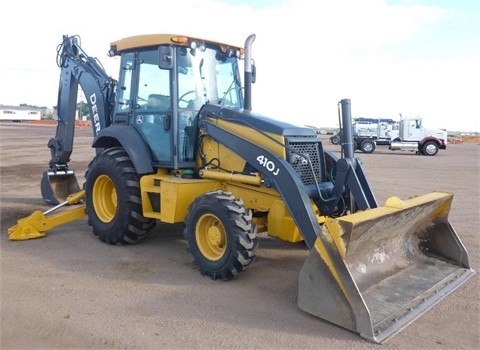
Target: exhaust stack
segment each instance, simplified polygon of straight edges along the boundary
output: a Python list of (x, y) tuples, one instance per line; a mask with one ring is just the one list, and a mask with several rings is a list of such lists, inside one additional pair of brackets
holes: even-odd
[(252, 100), (251, 102), (252, 93), (251, 89), (252, 85), (255, 81), (255, 67), (252, 63), (252, 45), (256, 37), (256, 34), (252, 34), (246, 39), (244, 47), (245, 52), (244, 77), (245, 82), (244, 91), (244, 107), (247, 111), (252, 109)]

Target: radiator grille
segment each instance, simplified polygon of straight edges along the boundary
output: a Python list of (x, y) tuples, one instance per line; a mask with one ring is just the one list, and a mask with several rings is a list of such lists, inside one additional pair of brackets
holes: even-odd
[(303, 137), (301, 138), (287, 138), (287, 145), (291, 150), (287, 150), (287, 160), (299, 176), (304, 185), (311, 185), (316, 183), (316, 181), (321, 181), (320, 162), (321, 157), (319, 153), (320, 152), (319, 141), (317, 137), (308, 138)]

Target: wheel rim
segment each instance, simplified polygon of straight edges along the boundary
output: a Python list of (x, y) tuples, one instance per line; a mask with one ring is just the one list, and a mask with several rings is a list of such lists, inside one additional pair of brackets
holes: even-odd
[(436, 151), (436, 146), (432, 144), (428, 144), (425, 149), (426, 153), (430, 154), (434, 154)]
[(212, 261), (216, 261), (222, 258), (226, 250), (226, 242), (227, 238), (225, 228), (219, 219), (214, 214), (204, 214), (198, 219), (196, 226), (195, 234), (197, 245), (203, 256)]
[(368, 152), (371, 151), (372, 151), (373, 147), (374, 146), (370, 143), (365, 143), (364, 146), (364, 150)]
[(109, 176), (105, 175), (102, 175), (97, 178), (93, 187), (92, 194), (92, 201), (96, 214), (101, 221), (105, 223), (110, 223), (115, 216), (117, 207), (117, 193), (113, 182)]

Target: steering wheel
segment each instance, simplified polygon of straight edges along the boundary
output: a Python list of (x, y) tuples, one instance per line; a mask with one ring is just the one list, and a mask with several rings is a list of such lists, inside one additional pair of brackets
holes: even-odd
[[(137, 109), (148, 109), (148, 99), (144, 98), (140, 96), (137, 96)], [(145, 104), (140, 104), (141, 102), (145, 102)]]
[[(196, 92), (194, 89), (183, 94), (179, 97), (179, 107), (182, 108), (187, 108), (190, 103), (193, 100), (186, 99), (186, 96), (190, 94), (195, 94)], [(182, 102), (186, 103), (186, 106), (184, 107), (180, 107), (180, 103)]]

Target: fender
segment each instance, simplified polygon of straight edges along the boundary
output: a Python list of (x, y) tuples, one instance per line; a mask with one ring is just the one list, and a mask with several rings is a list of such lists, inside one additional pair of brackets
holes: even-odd
[(438, 144), (439, 149), (446, 149), (446, 145), (445, 140), (437, 138), (433, 136), (428, 136), (424, 138), (419, 142), (420, 146), (422, 146), (427, 142), (432, 141)]
[(93, 140), (92, 147), (97, 148), (106, 148), (120, 145), (125, 149), (133, 163), (138, 174), (142, 174), (153, 173), (152, 160), (151, 156), (144, 141), (139, 133), (130, 125), (112, 125), (104, 129), (100, 130)]

